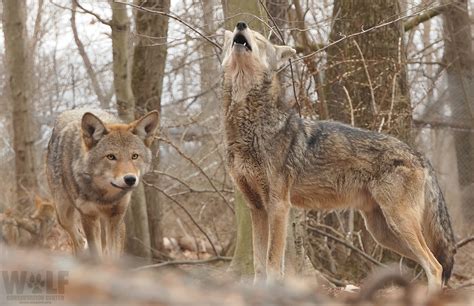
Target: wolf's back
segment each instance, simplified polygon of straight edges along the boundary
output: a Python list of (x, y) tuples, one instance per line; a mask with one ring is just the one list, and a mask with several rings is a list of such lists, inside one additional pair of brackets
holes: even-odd
[(443, 268), (442, 278), (444, 283), (447, 283), (451, 275), (454, 262), (454, 257), (456, 250), (454, 236), (445, 200), (436, 177), (433, 169), (430, 163), (427, 160), (425, 166), (428, 170), (427, 181), (426, 180), (425, 192), (426, 210), (429, 214), (425, 220), (427, 222), (425, 231), (431, 243), (433, 253), (436, 258)]

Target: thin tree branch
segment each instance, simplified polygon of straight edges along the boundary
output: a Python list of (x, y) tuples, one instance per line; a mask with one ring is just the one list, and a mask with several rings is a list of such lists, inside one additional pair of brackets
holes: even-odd
[(192, 222), (206, 238), (210, 244), (216, 256), (219, 256), (214, 244), (210, 238), (210, 237), (204, 230), (197, 222), (193, 217), (189, 211), (179, 202), (175, 199), (170, 196), (165, 192), (157, 186), (146, 182), (147, 181), (143, 181), (144, 184), (153, 188), (154, 188), (162, 194), (167, 198), (180, 207), (190, 219)]
[(36, 49), (37, 44), (40, 39), (42, 16), (44, 0), (39, 0), (38, 3), (38, 8), (35, 20), (33, 33), (30, 44), (30, 54), (34, 54)]
[(474, 236), (470, 236), (472, 237), (468, 237), (460, 241), (456, 244), (456, 249), (459, 249), (469, 243), (473, 241), (474, 241)]
[(205, 264), (214, 262), (219, 261), (229, 261), (233, 258), (229, 257), (225, 257), (217, 256), (216, 257), (212, 257), (207, 259), (199, 260), (180, 260), (168, 261), (156, 264), (154, 264), (143, 266), (133, 269), (131, 270), (134, 271), (138, 271), (153, 268), (159, 268), (172, 265), (190, 265)]
[(183, 152), (173, 143), (169, 140), (161, 137), (156, 137), (158, 141), (162, 141), (166, 143), (172, 147), (176, 150), (178, 154), (188, 161), (195, 167), (199, 170), (199, 171), (207, 180), (211, 186), (218, 194), (221, 197), (232, 212), (235, 213), (234, 209), (227, 200), (221, 192), (219, 191), (205, 171), (192, 159)]
[(108, 21), (104, 19), (97, 14), (92, 11), (85, 8), (78, 2), (80, 1), (74, 0), (73, 0), (74, 4), (78, 7), (84, 12), (93, 16), (100, 22), (111, 27), (112, 26), (111, 21)]
[(99, 82), (95, 71), (83, 44), (79, 37), (77, 29), (76, 20), (76, 1), (74, 0), (72, 3), (71, 17), (70, 20), (74, 38), (78, 51), (80, 55), (83, 60), (86, 71), (91, 81), (92, 86), (95, 93), (99, 101), (101, 106), (105, 109), (108, 103)]
[(387, 266), (382, 263), (378, 261), (374, 258), (351, 244), (348, 242), (324, 231), (323, 231), (311, 226), (307, 226), (307, 228), (318, 233), (331, 239), (347, 247), (361, 255), (362, 257), (375, 264), (379, 266)]
[(425, 11), (409, 20), (407, 20), (404, 24), (404, 31), (407, 32), (418, 26), (418, 25), (427, 21), (434, 17), (435, 17), (439, 15), (443, 12), (445, 7), (444, 6), (440, 6), (438, 7), (434, 7)]
[(181, 23), (194, 32), (219, 49), (220, 52), (222, 52), (222, 48), (220, 45), (209, 38), (204, 34), (197, 30), (196, 29), (196, 28), (172, 13), (168, 13), (160, 11), (150, 9), (131, 3), (122, 2), (118, 1), (113, 1), (116, 3), (127, 5), (138, 10), (154, 14), (162, 15), (177, 21)]
[[(268, 17), (269, 17), (273, 24), (275, 28), (282, 43), (286, 45), (286, 43), (282, 32), (273, 17), (268, 10), (268, 9), (262, 0), (259, 0), (260, 4), (264, 9)], [(300, 118), (301, 116), (301, 105), (300, 105), (296, 90), (293, 67), (291, 58), (288, 59), (289, 63), (290, 70), (292, 82), (292, 87), (295, 100), (296, 103), (298, 107), (298, 111)]]
[[(428, 16), (434, 17), (440, 14), (449, 4), (444, 4), (428, 9), (424, 9), (414, 13), (406, 16), (402, 16), (393, 20), (382, 23), (374, 26), (367, 29), (363, 29), (359, 32), (344, 36), (337, 40), (328, 44), (313, 44), (309, 46), (297, 46), (294, 48), (299, 52), (303, 52), (305, 47), (311, 49), (313, 52), (303, 56), (296, 60), (302, 60), (307, 57), (310, 57), (325, 50), (330, 47), (339, 43), (343, 41), (366, 33), (392, 24), (406, 19), (410, 19), (404, 25), (405, 31), (408, 31), (419, 25), (419, 24), (428, 20)], [(439, 11), (439, 13), (435, 14), (435, 11)], [(424, 13), (428, 13), (425, 17)]]
[(375, 117), (379, 114), (378, 113), (376, 105), (374, 90), (371, 79), (368, 69), (366, 61), (362, 51), (359, 45), (355, 39), (353, 41), (361, 57), (362, 62), (367, 79), (369, 86), (371, 97), (371, 105), (372, 111)]

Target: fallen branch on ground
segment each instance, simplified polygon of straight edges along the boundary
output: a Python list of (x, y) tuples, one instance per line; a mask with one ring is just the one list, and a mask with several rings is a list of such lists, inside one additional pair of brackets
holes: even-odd
[(229, 261), (233, 258), (229, 257), (225, 257), (217, 256), (216, 257), (212, 257), (207, 259), (201, 260), (180, 260), (168, 261), (156, 264), (154, 264), (143, 266), (133, 269), (133, 271), (137, 271), (142, 270), (153, 268), (159, 268), (167, 266), (182, 265), (188, 265), (205, 264), (217, 261)]

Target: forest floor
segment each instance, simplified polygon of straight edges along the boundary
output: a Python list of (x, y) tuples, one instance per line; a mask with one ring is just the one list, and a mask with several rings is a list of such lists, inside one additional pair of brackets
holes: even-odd
[[(58, 251), (53, 252), (44, 250), (18, 250), (4, 247), (0, 253), (0, 265), (7, 275), (6, 279), (13, 279), (12, 273), (26, 271), (27, 286), (22, 287), (21, 292), (13, 290), (11, 285), (0, 286), (0, 305), (17, 305), (21, 298), (23, 304), (40, 304), (54, 298), (52, 305), (82, 305), (86, 304), (101, 305), (327, 305), (474, 305), (474, 293), (467, 288), (461, 289), (446, 289), (442, 292), (427, 295), (426, 287), (422, 284), (403, 283), (398, 276), (388, 273), (378, 273), (362, 285), (361, 289), (350, 286), (343, 288), (328, 287), (307, 279), (291, 277), (282, 282), (268, 284), (258, 283), (254, 284), (250, 279), (238, 281), (226, 272), (228, 263), (219, 261), (205, 264), (152, 266), (137, 268), (135, 259), (125, 258), (119, 262), (107, 261), (99, 263), (83, 260), (78, 260), (66, 253)], [(392, 282), (401, 284), (401, 287), (383, 287)], [(62, 272), (63, 278), (58, 278)]]
[[(5, 271), (28, 271), (31, 275), (51, 271), (67, 271), (68, 277), (64, 293), (59, 304), (78, 305), (89, 303), (136, 305), (154, 304), (165, 305), (313, 305), (445, 305), (449, 303), (465, 305), (474, 303), (473, 281), (474, 269), (474, 244), (468, 244), (458, 252), (452, 280), (449, 287), (440, 293), (429, 295), (423, 281), (415, 283), (405, 283), (398, 273), (379, 272), (374, 273), (360, 284), (356, 283), (345, 287), (336, 287), (324, 282), (318, 281), (310, 270), (302, 277), (288, 277), (284, 282), (271, 284), (254, 284), (251, 278), (238, 280), (228, 270), (229, 260), (218, 260), (206, 262), (206, 258), (211, 258), (211, 254), (186, 251), (174, 253), (172, 262), (145, 266), (143, 262), (127, 257), (119, 262), (103, 262), (99, 264), (73, 258), (68, 237), (58, 226), (54, 226), (46, 241), (46, 250), (18, 250), (1, 246), (0, 265)], [(4, 297), (12, 299), (7, 304), (15, 304), (15, 295), (5, 291)], [(385, 286), (392, 283), (401, 284), (401, 287)], [(189, 264), (174, 264), (179, 260)]]

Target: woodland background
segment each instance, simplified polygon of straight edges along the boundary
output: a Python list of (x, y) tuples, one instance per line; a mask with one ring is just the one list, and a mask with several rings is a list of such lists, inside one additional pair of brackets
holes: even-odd
[[(292, 45), (298, 53), (281, 73), (287, 101), (303, 115), (319, 119), (332, 119), (397, 136), (423, 152), (433, 163), (449, 206), (457, 241), (462, 241), (474, 234), (474, 65), (472, 0), (268, 0), (264, 1), (214, 0), (95, 1), (89, 0), (3, 0), (0, 6), (2, 16), (0, 50), (0, 208), (4, 243), (30, 247), (47, 248), (66, 253), (70, 252), (69, 241), (56, 224), (36, 219), (39, 207), (34, 202), (48, 203), (49, 194), (44, 173), (44, 155), (55, 117), (64, 110), (83, 107), (107, 109), (127, 122), (151, 110), (160, 110), (161, 122), (153, 168), (135, 194), (126, 219), (127, 229), (126, 253), (142, 263), (199, 260), (220, 264), (217, 269), (229, 269), (239, 275), (251, 275), (251, 236), (248, 212), (224, 168), (223, 133), (220, 121), (221, 71), (221, 49), (224, 29), (232, 30), (237, 21), (245, 20), (250, 27), (263, 33), (275, 43)], [(294, 210), (292, 214), (287, 265), (288, 273), (320, 277), (338, 286), (360, 281), (376, 266), (395, 261), (410, 268), (414, 278), (422, 269), (378, 246), (367, 232), (357, 211), (325, 212)], [(473, 245), (463, 244), (458, 251), (453, 280), (460, 283), (472, 280), (474, 273)], [(15, 241), (9, 241), (6, 233), (16, 227)], [(28, 229), (28, 221), (36, 226)]]

